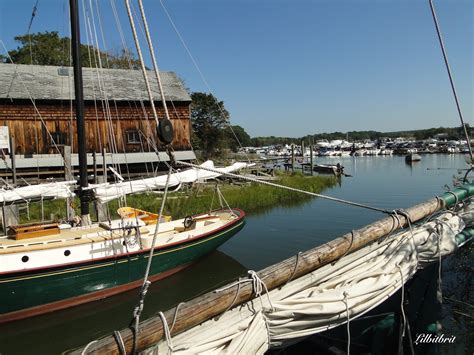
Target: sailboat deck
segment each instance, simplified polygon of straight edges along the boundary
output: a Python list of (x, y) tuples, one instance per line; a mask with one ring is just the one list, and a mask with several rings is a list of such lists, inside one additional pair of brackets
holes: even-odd
[[(115, 237), (119, 237), (121, 233), (105, 229), (97, 224), (84, 228), (80, 228), (62, 229), (59, 233), (46, 236), (20, 240), (16, 240), (7, 236), (0, 237), (0, 254), (7, 254), (12, 252), (40, 250), (58, 247), (59, 242), (66, 246), (97, 242), (111, 239)], [(132, 229), (132, 236), (134, 232)]]

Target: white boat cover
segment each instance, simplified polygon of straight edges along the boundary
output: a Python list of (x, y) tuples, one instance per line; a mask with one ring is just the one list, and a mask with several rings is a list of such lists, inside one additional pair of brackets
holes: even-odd
[(271, 347), (278, 347), (290, 344), (310, 335), (341, 325), (362, 315), (383, 302), (397, 291), (425, 264), (436, 261), (443, 256), (453, 252), (458, 247), (454, 237), (467, 225), (474, 225), (474, 214), (471, 206), (470, 210), (457, 215), (447, 211), (435, 220), (415, 228), (411, 231), (406, 229), (387, 238), (379, 244), (375, 242), (338, 260), (335, 264), (329, 264), (311, 273), (292, 281), (279, 289), (272, 290), (268, 295), (264, 295), (225, 313), (217, 319), (213, 319), (182, 333), (172, 337), (170, 344), (164, 340), (144, 352), (148, 354), (163, 353), (169, 350), (176, 354), (262, 354)]
[[(167, 175), (163, 175), (158, 177), (129, 181), (125, 181), (112, 184), (107, 184), (89, 185), (94, 191), (96, 199), (102, 202), (107, 202), (128, 194), (164, 189), (167, 179)], [(215, 168), (213, 161), (208, 160), (199, 166), (220, 171), (222, 173), (217, 173), (195, 168), (187, 169), (170, 175), (169, 187), (174, 187), (184, 183), (191, 183), (197, 181), (203, 181), (216, 178), (220, 176), (224, 173), (234, 172), (246, 167), (253, 165), (241, 162), (237, 162), (229, 166), (221, 168)]]
[(70, 188), (77, 183), (75, 180), (74, 181), (54, 182), (42, 184), (24, 186), (11, 189), (4, 188), (0, 189), (0, 203), (7, 204), (19, 201), (28, 201), (33, 199), (50, 198), (57, 198), (64, 199), (75, 195)]

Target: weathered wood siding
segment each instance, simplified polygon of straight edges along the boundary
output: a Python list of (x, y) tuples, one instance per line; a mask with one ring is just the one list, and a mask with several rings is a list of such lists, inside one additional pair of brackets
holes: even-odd
[[(87, 152), (100, 152), (102, 146), (108, 151), (127, 152), (152, 151), (150, 141), (155, 141), (160, 146), (156, 133), (156, 126), (150, 106), (146, 105), (143, 109), (139, 102), (116, 103), (110, 101), (107, 109), (103, 103), (99, 102), (95, 105), (88, 102), (85, 106), (86, 140)], [(50, 103), (36, 103), (40, 114), (39, 116), (31, 104), (14, 102), (0, 102), (0, 124), (9, 126), (10, 134), (15, 136), (16, 154), (34, 154), (57, 153), (52, 140), (52, 136), (56, 144), (67, 144), (73, 146), (73, 152), (77, 152), (76, 126), (74, 110), (70, 102)], [(175, 138), (173, 145), (175, 150), (190, 149), (190, 110), (189, 103), (175, 103), (168, 106), (175, 133)], [(156, 103), (159, 118), (164, 117), (164, 111), (160, 103)], [(127, 139), (127, 131), (132, 137)], [(104, 114), (109, 111), (110, 115)]]

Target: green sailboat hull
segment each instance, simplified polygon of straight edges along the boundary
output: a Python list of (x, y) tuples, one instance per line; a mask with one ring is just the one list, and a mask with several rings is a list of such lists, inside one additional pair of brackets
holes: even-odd
[[(24, 318), (52, 311), (103, 298), (141, 286), (149, 256), (149, 250), (137, 253), (124, 255), (115, 258), (66, 267), (13, 274), (0, 275), (0, 323)], [(180, 270), (191, 263), (214, 250), (242, 229), (245, 223), (244, 218), (240, 218), (235, 222), (202, 238), (160, 249), (155, 249), (153, 256), (150, 273), (151, 281), (165, 277)]]

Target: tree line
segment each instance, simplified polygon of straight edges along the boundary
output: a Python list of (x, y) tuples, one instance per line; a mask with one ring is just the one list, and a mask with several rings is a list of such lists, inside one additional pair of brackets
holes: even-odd
[[(443, 127), (418, 130), (390, 132), (366, 131), (335, 132), (329, 133), (318, 133), (297, 138), (269, 136), (263, 137), (250, 137), (243, 127), (236, 125), (230, 125), (230, 114), (225, 108), (224, 103), (209, 93), (194, 92), (190, 94), (192, 100), (191, 107), (191, 122), (192, 126), (191, 143), (195, 150), (200, 151), (204, 158), (210, 158), (228, 150), (237, 151), (240, 147), (251, 146), (257, 147), (271, 145), (300, 144), (302, 140), (308, 142), (324, 139), (328, 140), (345, 139), (350, 141), (377, 140), (383, 138), (412, 137), (418, 140), (426, 139), (440, 133), (446, 134), (446, 139), (457, 139), (464, 137), (462, 127), (447, 128)], [(0, 62), (7, 63), (65, 66), (70, 64), (70, 37), (60, 37), (57, 31), (50, 32), (46, 31), (25, 35), (20, 35), (13, 38), (20, 44), (17, 48), (8, 52), (8, 55), (0, 55)], [(81, 62), (83, 67), (95, 66), (99, 55), (104, 67), (115, 69), (140, 69), (139, 60), (129, 50), (125, 49), (117, 53), (101, 51), (91, 46), (81, 44)], [(470, 126), (466, 125), (469, 131)]]
[[(369, 140), (374, 141), (386, 138), (394, 139), (399, 137), (408, 138), (413, 138), (417, 140), (425, 140), (433, 137), (438, 134), (445, 134), (445, 138), (449, 140), (465, 139), (463, 127), (440, 127), (425, 129), (389, 132), (369, 131), (354, 131), (344, 132), (318, 133), (297, 138), (268, 136), (269, 137), (255, 137), (251, 139), (251, 145), (258, 147), (270, 145), (299, 144), (303, 141), (307, 142), (321, 140), (341, 140), (358, 141)], [(470, 132), (470, 126), (466, 123), (466, 127)]]

